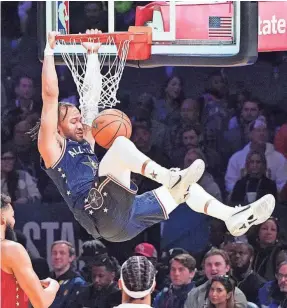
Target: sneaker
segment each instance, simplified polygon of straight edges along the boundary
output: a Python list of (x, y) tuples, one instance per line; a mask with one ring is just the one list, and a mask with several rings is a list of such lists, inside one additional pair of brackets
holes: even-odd
[(228, 230), (234, 236), (240, 236), (244, 234), (248, 231), (250, 227), (254, 225), (258, 225), (266, 221), (272, 214), (275, 207), (275, 199), (273, 195), (269, 194), (252, 203), (246, 206), (240, 206), (236, 208), (237, 211), (225, 222)]
[(187, 168), (183, 170), (177, 169), (170, 169), (170, 184), (168, 188), (172, 196), (177, 203), (180, 204), (185, 202), (189, 196), (189, 189), (190, 185), (199, 181), (203, 174), (205, 169), (205, 164), (203, 160), (197, 159)]

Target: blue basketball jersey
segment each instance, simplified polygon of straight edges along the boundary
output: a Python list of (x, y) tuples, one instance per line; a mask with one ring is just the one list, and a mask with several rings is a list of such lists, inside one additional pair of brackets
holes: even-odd
[(91, 148), (90, 144), (85, 141), (81, 143), (67, 139), (64, 142), (61, 158), (50, 168), (46, 169), (42, 162), (42, 167), (53, 181), (70, 208), (71, 209), (77, 208), (82, 209), (85, 204), (84, 200), (87, 198), (89, 191), (92, 187), (94, 181), (98, 179), (98, 168), (99, 164), (96, 156)]

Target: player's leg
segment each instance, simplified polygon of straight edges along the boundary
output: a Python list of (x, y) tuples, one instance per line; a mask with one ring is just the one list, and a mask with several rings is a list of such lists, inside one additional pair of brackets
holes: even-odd
[(159, 165), (137, 149), (135, 145), (128, 139), (124, 137), (118, 137), (115, 141), (102, 160), (99, 167), (99, 176), (104, 176), (111, 174), (124, 185), (129, 188), (130, 184), (130, 172), (141, 174), (169, 188), (170, 188), (181, 182), (182, 186), (184, 185), (186, 190), (190, 184), (198, 181), (203, 174), (205, 166), (203, 160), (197, 160), (188, 168), (184, 170), (169, 170)]
[(257, 201), (247, 206), (231, 207), (222, 203), (206, 192), (202, 187), (195, 183), (190, 186), (189, 191), (189, 196), (186, 202), (191, 209), (198, 212), (206, 214), (224, 221), (230, 233), (235, 236), (239, 236), (243, 234), (253, 225), (257, 225), (267, 220), (271, 215), (275, 206), (275, 198), (271, 195), (266, 195)]

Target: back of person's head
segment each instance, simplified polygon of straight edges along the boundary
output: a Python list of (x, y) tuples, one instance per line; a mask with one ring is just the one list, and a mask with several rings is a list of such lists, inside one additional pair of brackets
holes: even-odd
[(153, 291), (155, 287), (155, 282), (156, 270), (152, 263), (144, 256), (132, 256), (122, 265), (121, 270), (121, 277), (119, 283), (120, 288), (123, 294), (123, 301), (128, 302), (132, 302), (136, 300), (146, 300), (150, 301), (150, 296)]

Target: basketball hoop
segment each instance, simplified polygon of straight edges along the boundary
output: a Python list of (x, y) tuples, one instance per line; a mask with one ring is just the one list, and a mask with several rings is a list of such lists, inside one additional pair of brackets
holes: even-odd
[[(66, 64), (70, 70), (77, 87), (78, 92), (80, 96), (80, 107), (84, 120), (87, 116), (90, 118), (88, 122), (92, 122), (99, 111), (99, 107), (103, 109), (107, 107), (111, 108), (119, 102), (116, 97), (126, 60), (145, 60), (149, 58), (151, 54), (152, 34), (152, 29), (148, 27), (130, 27), (127, 32), (104, 33), (90, 34), (75, 34), (59, 35), (56, 37), (57, 45), (61, 45), (61, 54)], [(87, 65), (89, 56), (88, 56), (84, 47), (82, 47), (81, 52), (72, 54), (69, 46), (80, 47), (80, 44), (84, 42), (97, 43), (103, 44), (100, 49), (104, 50), (99, 56), (94, 54), (96, 63)], [(85, 74), (89, 68), (89, 75), (93, 74), (92, 82), (86, 82)], [(109, 52), (104, 53), (107, 46), (113, 47), (113, 53)], [(103, 73), (102, 69), (105, 63), (108, 63), (107, 72)], [(106, 49), (111, 51), (111, 48)]]

